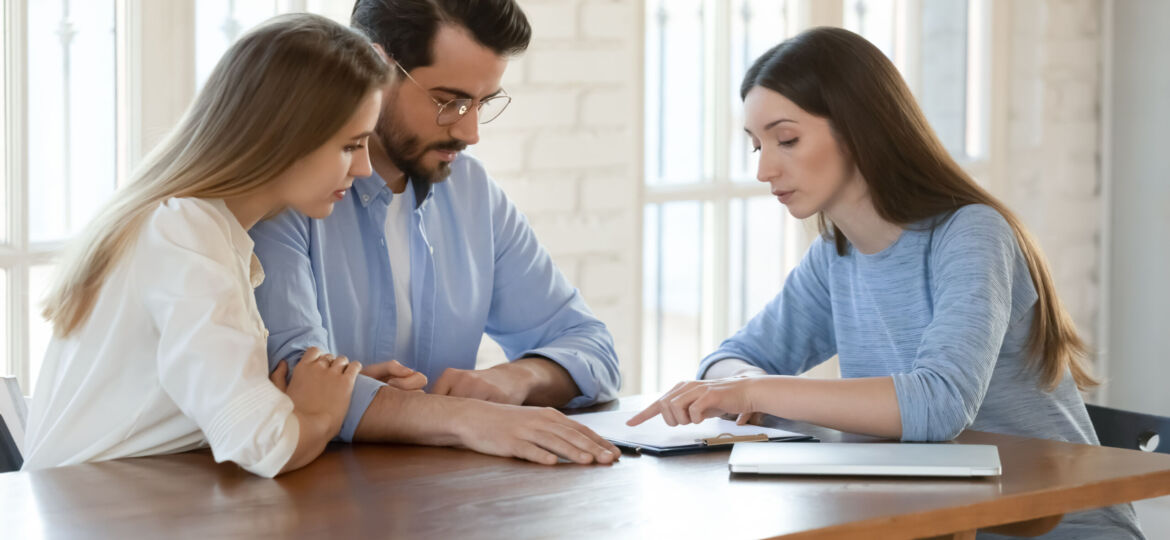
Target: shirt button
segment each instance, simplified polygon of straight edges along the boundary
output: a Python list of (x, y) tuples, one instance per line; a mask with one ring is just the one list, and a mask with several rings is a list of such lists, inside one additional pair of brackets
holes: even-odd
[(368, 202), (370, 197), (368, 196), (370, 195), (364, 195), (361, 197), (363, 202)]

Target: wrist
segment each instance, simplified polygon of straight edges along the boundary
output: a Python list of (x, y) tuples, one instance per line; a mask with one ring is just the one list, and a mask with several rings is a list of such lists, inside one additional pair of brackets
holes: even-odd
[(745, 375), (740, 377), (738, 384), (744, 397), (746, 408), (746, 412), (767, 412), (773, 414), (767, 404), (767, 396), (769, 388), (775, 381), (779, 377), (763, 375)]
[(328, 414), (322, 413), (314, 413), (298, 412), (294, 411), (303, 438), (314, 441), (321, 441), (327, 443), (340, 429), (341, 421), (335, 421)]
[(437, 419), (437, 434), (444, 440), (438, 445), (469, 448), (476, 438), (482, 438), (481, 428), (488, 424), (490, 419), (484, 416), (490, 409), (501, 405), (485, 401), (463, 398), (448, 398), (449, 406), (445, 408), (448, 414), (444, 414), (442, 418)]
[(542, 374), (532, 360), (544, 360), (536, 357), (524, 357), (511, 362), (495, 366), (489, 369), (498, 370), (511, 387), (510, 394), (521, 398), (521, 403), (525, 402), (541, 384)]
[(414, 392), (394, 391), (398, 396), (400, 407), (396, 410), (410, 415), (413, 435), (408, 442), (413, 442), (436, 446), (463, 446), (470, 435), (469, 427), (477, 421), (474, 417), (476, 400), (463, 398)]

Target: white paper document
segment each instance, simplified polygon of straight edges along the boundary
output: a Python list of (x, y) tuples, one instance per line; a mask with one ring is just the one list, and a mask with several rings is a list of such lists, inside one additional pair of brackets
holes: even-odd
[(657, 416), (637, 426), (628, 426), (625, 422), (635, 415), (638, 411), (608, 411), (573, 415), (570, 418), (588, 427), (606, 439), (620, 446), (654, 449), (664, 451), (698, 446), (702, 445), (701, 440), (728, 434), (732, 436), (745, 436), (763, 434), (770, 439), (793, 440), (810, 439), (806, 435), (788, 431), (751, 425), (738, 426), (735, 422), (718, 418), (710, 418), (698, 424), (689, 424), (672, 427), (667, 425), (661, 416)]

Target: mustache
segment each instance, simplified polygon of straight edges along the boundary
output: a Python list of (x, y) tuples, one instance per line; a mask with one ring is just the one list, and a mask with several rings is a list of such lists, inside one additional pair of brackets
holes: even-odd
[(460, 152), (466, 149), (468, 145), (457, 140), (444, 141), (446, 142), (436, 143), (428, 146), (428, 150), (439, 150)]

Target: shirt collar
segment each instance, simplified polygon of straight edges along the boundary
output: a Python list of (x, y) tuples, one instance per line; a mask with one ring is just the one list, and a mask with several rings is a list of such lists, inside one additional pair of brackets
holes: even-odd
[(384, 180), (375, 171), (369, 176), (355, 179), (353, 183), (353, 189), (354, 193), (358, 198), (358, 202), (365, 208), (384, 191), (389, 193), (389, 189)]
[(254, 243), (253, 241), (234, 214), (230, 210), (222, 199), (206, 199), (224, 217), (228, 224), (230, 238), (234, 249), (241, 258), (246, 259), (253, 253)]
[[(369, 176), (355, 179), (353, 185), (354, 194), (358, 197), (359, 202), (363, 207), (367, 207), (373, 201), (383, 194), (389, 197), (392, 193), (382, 177), (375, 171)], [(417, 183), (409, 179), (407, 186), (413, 190), (414, 200), (414, 208), (418, 208), (429, 199), (433, 190), (430, 183)], [(408, 191), (404, 191), (401, 195), (406, 195)]]
[(264, 272), (259, 260), (254, 253), (254, 242), (235, 216), (230, 210), (222, 199), (209, 199), (207, 200), (227, 221), (229, 234), (234, 250), (241, 261), (248, 261), (249, 271), (249, 280), (253, 289), (259, 286), (265, 278)]

